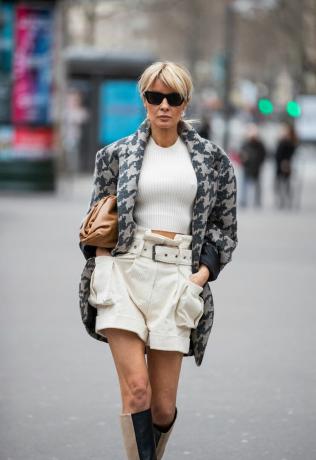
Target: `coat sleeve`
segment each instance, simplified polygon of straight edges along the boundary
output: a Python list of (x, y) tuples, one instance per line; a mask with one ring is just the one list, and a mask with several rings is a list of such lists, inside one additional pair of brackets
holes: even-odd
[(237, 194), (236, 179), (233, 167), (229, 158), (224, 154), (221, 161), (218, 179), (218, 186), (216, 202), (208, 217), (206, 230), (201, 252), (200, 262), (206, 265), (210, 271), (210, 276), (208, 282), (215, 280), (218, 277), (219, 273), (232, 258), (232, 254), (238, 243), (237, 234), (236, 202)]
[[(118, 174), (119, 164), (117, 150), (113, 144), (98, 151), (96, 155), (95, 166), (93, 180), (93, 188), (89, 206), (85, 216), (82, 221), (80, 227), (81, 228), (85, 217), (93, 206), (101, 199), (106, 196), (112, 194), (116, 195)], [(80, 242), (79, 246), (86, 259), (88, 259), (95, 256), (96, 251), (96, 247), (84, 244)]]

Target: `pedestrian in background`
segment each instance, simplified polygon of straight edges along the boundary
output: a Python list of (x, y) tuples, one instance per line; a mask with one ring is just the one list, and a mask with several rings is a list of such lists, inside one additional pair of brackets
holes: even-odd
[(127, 457), (131, 460), (161, 460), (177, 416), (176, 397), (183, 356), (194, 356), (197, 366), (201, 364), (213, 322), (214, 305), (209, 282), (214, 281), (231, 258), (237, 243), (236, 200), (236, 181), (232, 164), (224, 151), (213, 143), (200, 137), (191, 124), (183, 119), (185, 110), (191, 98), (192, 88), (191, 77), (186, 69), (172, 62), (157, 62), (148, 67), (140, 78), (139, 89), (148, 116), (135, 133), (104, 148), (97, 153), (94, 180), (94, 187), (89, 209), (103, 197), (109, 194), (116, 194), (118, 213), (118, 241), (113, 250), (81, 244), (81, 249), (88, 260), (81, 279), (80, 302), (83, 321), (90, 335), (109, 344), (118, 375), (122, 400), (121, 426)]
[(259, 207), (262, 205), (261, 171), (266, 157), (266, 148), (259, 136), (259, 131), (257, 125), (253, 124), (247, 125), (246, 137), (241, 146), (240, 151), (240, 163), (242, 167), (242, 178), (240, 200), (240, 205), (246, 207), (251, 202), (254, 206)]
[(80, 149), (82, 141), (82, 134), (83, 128), (89, 117), (89, 114), (83, 103), (82, 94), (77, 90), (72, 87), (66, 95), (65, 106), (63, 113), (62, 134), (63, 145), (65, 149), (66, 172), (72, 176), (80, 171)]
[(211, 130), (211, 126), (209, 117), (205, 114), (202, 117), (201, 124), (198, 130), (198, 134), (205, 139), (206, 139), (210, 140), (211, 138), (212, 133)]
[(284, 123), (281, 128), (281, 134), (276, 148), (275, 157), (275, 200), (277, 208), (289, 208), (292, 206), (293, 198), (293, 193), (291, 181), (292, 173), (292, 160), (297, 147), (298, 141), (293, 125), (288, 123)]

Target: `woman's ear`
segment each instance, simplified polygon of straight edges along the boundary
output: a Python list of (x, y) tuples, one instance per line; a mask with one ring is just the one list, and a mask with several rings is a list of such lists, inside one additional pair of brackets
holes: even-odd
[(184, 103), (181, 114), (181, 117), (184, 117), (185, 115), (187, 104), (188, 103)]

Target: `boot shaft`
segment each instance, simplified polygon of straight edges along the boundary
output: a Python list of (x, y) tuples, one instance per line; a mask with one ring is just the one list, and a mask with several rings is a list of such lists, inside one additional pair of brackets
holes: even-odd
[(174, 418), (172, 422), (166, 430), (162, 430), (158, 425), (154, 424), (153, 423), (156, 448), (157, 460), (161, 460), (164, 454), (165, 449), (167, 443), (169, 439), (175, 423), (177, 416), (177, 406), (175, 409), (175, 413)]
[(120, 414), (120, 421), (124, 444), (128, 460), (157, 460), (156, 451), (155, 440), (152, 419), (151, 409), (150, 408), (140, 412), (124, 414)]

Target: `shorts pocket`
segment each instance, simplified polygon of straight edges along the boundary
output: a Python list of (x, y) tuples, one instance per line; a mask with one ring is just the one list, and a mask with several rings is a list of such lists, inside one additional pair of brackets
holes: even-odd
[(181, 327), (193, 328), (194, 329), (196, 328), (200, 319), (203, 314), (204, 310), (204, 301), (200, 294), (203, 290), (203, 288), (190, 280), (185, 280), (183, 288), (177, 304), (175, 314), (176, 324)]
[(134, 253), (127, 252), (125, 253), (119, 254), (115, 256), (114, 257), (114, 263), (122, 274), (124, 279), (129, 277), (132, 269), (135, 264), (137, 257)]
[(91, 305), (96, 307), (103, 306), (108, 306), (113, 304), (113, 298), (111, 290), (111, 283), (113, 263), (113, 256), (99, 256), (95, 258), (95, 268), (92, 274), (90, 282), (90, 294), (88, 300)]

